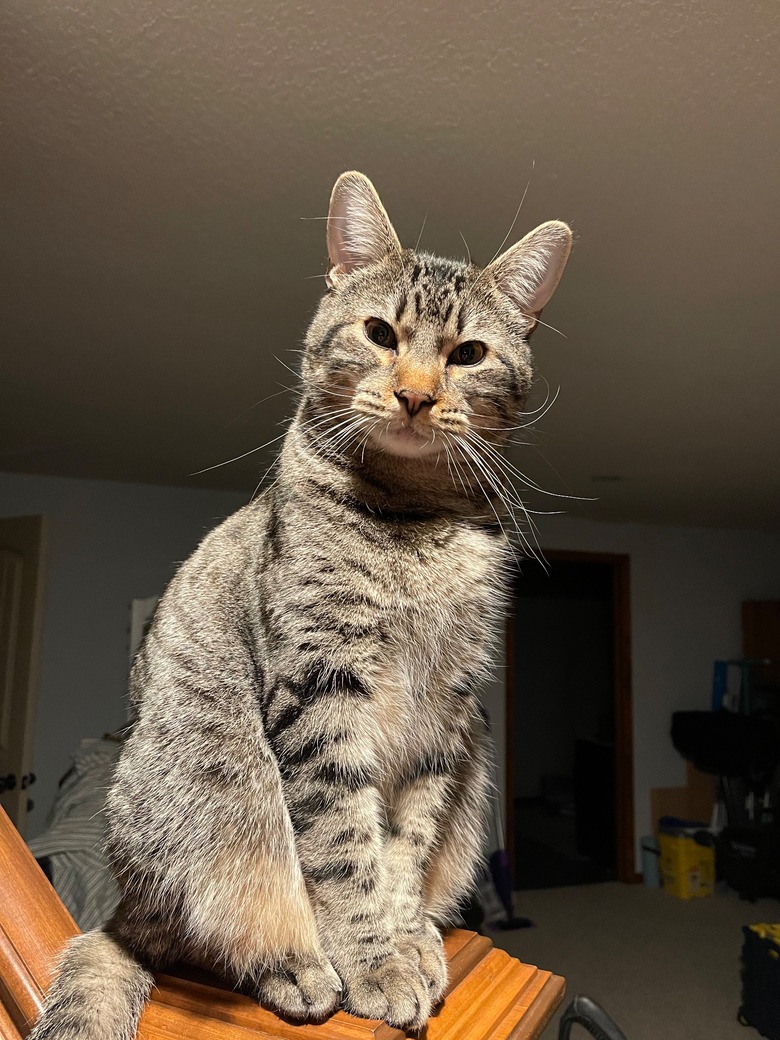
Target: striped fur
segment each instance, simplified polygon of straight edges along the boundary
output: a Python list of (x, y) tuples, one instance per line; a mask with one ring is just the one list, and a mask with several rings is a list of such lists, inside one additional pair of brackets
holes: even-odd
[[(508, 549), (493, 466), (464, 449), (473, 429), (499, 452), (523, 404), (531, 376), (527, 339), (565, 264), (571, 236), (563, 224), (544, 225), (486, 269), (402, 249), (371, 184), (358, 174), (345, 174), (334, 188), (329, 222), (330, 286), (310, 327), (302, 369), (303, 398), (285, 441), (273, 487), (210, 534), (172, 580), (133, 668), (130, 687), (138, 718), (123, 751), (108, 802), (111, 858), (124, 896), (108, 934), (86, 936), (69, 954), (32, 1040), (132, 1037), (148, 979), (140, 964), (158, 966), (179, 958), (209, 966), (290, 1017), (316, 1020), (340, 1004), (357, 1014), (416, 1029), (423, 1024), (447, 983), (438, 929), (470, 889), (480, 854), (490, 767), (476, 694), (490, 664), (492, 640), (503, 611)], [(78, 1025), (60, 1009), (97, 999), (84, 982), (86, 953), (110, 948), (102, 980), (106, 1006), (127, 1003), (122, 1024), (92, 1011)], [(476, 340), (487, 352), (475, 365), (455, 363), (452, 351)], [(395, 349), (371, 341), (369, 319), (385, 322), (395, 336)], [(137, 964), (135, 983), (128, 984), (128, 963)]]

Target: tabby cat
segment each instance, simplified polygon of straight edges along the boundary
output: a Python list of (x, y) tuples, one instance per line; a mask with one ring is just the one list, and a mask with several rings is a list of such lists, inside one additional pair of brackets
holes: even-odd
[(286, 1017), (320, 1020), (338, 1007), (406, 1029), (420, 1028), (444, 993), (447, 975), (438, 925), (449, 920), (472, 884), (481, 852), (490, 765), (476, 693), (488, 670), (493, 633), (502, 615), (509, 548), (502, 521), (500, 453), (517, 422), (531, 379), (528, 339), (557, 284), (571, 248), (571, 231), (560, 221), (543, 224), (485, 268), (402, 248), (374, 187), (363, 175), (349, 171), (334, 186), (327, 223), (329, 286), (308, 331), (302, 367), (302, 397), (285, 439), (273, 486), (207, 536), (166, 590), (130, 678), (136, 722), (122, 753), (107, 803), (110, 855), (123, 894), (119, 909), (106, 928), (71, 940), (32, 1040), (131, 1040), (153, 980), (149, 970), (180, 959), (213, 969)]

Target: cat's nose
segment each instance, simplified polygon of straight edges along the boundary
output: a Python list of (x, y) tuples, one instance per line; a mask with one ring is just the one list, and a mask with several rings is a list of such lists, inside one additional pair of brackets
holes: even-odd
[(395, 392), (395, 395), (406, 408), (410, 416), (414, 416), (424, 406), (429, 406), (435, 403), (436, 398), (432, 394), (422, 391), (403, 388)]

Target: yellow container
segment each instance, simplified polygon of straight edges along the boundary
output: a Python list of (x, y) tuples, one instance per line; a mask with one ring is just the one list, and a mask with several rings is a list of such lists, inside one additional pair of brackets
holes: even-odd
[(679, 899), (689, 899), (712, 895), (714, 890), (715, 871), (714, 850), (712, 846), (698, 844), (691, 835), (681, 832), (672, 834), (661, 831), (659, 835), (660, 865), (664, 890)]

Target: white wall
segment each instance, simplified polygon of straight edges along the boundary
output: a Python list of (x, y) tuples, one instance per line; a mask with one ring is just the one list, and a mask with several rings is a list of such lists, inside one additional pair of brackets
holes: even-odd
[[(669, 740), (671, 713), (679, 709), (709, 709), (713, 660), (741, 656), (740, 602), (749, 599), (780, 599), (780, 534), (604, 523), (548, 515), (540, 520), (540, 541), (544, 548), (630, 554), (631, 560), (632, 660), (635, 820), (636, 839), (650, 831), (649, 791), (652, 787), (683, 785), (686, 767)], [(504, 795), (504, 742), (505, 694), (502, 662), (484, 700), (492, 718), (497, 750), (499, 791)]]
[(187, 557), (209, 528), (247, 501), (247, 494), (0, 473), (0, 516), (44, 515), (46, 546), (42, 661), (33, 767), (38, 780), (30, 792), (36, 807), (28, 818), (28, 838), (41, 831), (60, 778), (69, 766), (69, 756), (85, 736), (99, 736), (124, 721), (128, 663), (129, 601), (163, 591), (178, 562)]

